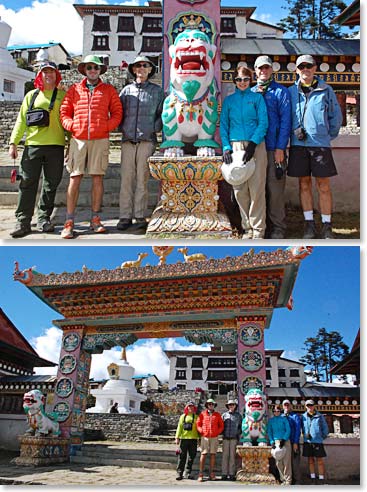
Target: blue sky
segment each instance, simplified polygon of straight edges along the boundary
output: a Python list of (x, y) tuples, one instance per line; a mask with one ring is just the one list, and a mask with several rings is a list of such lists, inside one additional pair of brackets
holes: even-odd
[[(314, 248), (313, 254), (302, 261), (293, 293), (294, 301), (293, 312), (286, 309), (275, 309), (270, 328), (266, 332), (265, 341), (267, 349), (285, 349), (288, 357), (297, 358), (303, 354), (301, 349), (306, 338), (315, 335), (320, 327), (340, 332), (345, 342), (350, 348), (353, 343), (360, 324), (360, 252), (358, 247), (319, 246)], [(96, 270), (103, 268), (115, 268), (126, 260), (135, 259), (138, 253), (145, 251), (150, 254), (142, 263), (157, 264), (159, 259), (153, 254), (150, 246), (71, 246), (43, 246), (13, 247), (4, 246), (0, 247), (0, 291), (1, 307), (28, 340), (33, 340), (45, 334), (46, 330), (52, 326), (52, 320), (62, 317), (43, 303), (22, 284), (13, 281), (12, 276), (15, 259), (19, 262), (21, 270), (35, 265), (37, 271), (44, 273), (80, 270), (83, 265)], [(189, 254), (203, 251), (208, 257), (219, 258), (240, 255), (249, 248), (237, 246), (220, 247), (195, 245), (189, 248)], [(167, 263), (174, 263), (183, 258), (176, 248), (168, 258)], [(273, 247), (263, 247), (254, 249), (268, 251), (277, 249)]]

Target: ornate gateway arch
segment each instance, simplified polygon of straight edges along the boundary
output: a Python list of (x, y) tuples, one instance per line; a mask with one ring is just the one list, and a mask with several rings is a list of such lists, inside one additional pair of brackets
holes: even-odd
[(274, 308), (290, 307), (291, 294), (302, 258), (310, 254), (312, 248), (296, 247), (255, 254), (252, 249), (240, 256), (221, 259), (207, 259), (202, 255), (193, 255), (197, 261), (190, 261), (190, 256), (185, 256), (185, 263), (166, 264), (164, 259), (159, 266), (136, 266), (96, 271), (84, 267), (75, 273), (43, 274), (31, 269), (20, 271), (17, 262), (13, 279), (21, 282), (44, 302), (64, 317), (52, 323), (64, 331), (58, 369), (54, 410), (58, 415), (62, 438), (69, 440), (71, 453), (82, 444), (91, 355), (116, 346), (125, 347), (140, 339), (151, 338), (184, 337), (189, 341), (199, 344), (206, 343), (237, 348), (239, 400), (242, 404), (244, 394), (251, 388), (265, 388), (264, 330), (269, 328)]

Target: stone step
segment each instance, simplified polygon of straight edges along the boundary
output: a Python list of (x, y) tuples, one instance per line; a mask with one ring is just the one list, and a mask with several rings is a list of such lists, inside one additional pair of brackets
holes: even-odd
[(143, 461), (139, 458), (135, 460), (133, 459), (114, 459), (110, 457), (106, 456), (105, 458), (100, 457), (80, 456), (71, 456), (70, 459), (71, 463), (88, 464), (93, 464), (113, 466), (117, 465), (123, 467), (143, 468), (158, 469), (175, 469), (177, 465), (176, 463), (163, 462), (151, 461)]

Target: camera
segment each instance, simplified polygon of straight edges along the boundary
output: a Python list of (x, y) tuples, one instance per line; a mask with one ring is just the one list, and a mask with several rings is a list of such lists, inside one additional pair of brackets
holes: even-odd
[(307, 134), (304, 128), (303, 127), (299, 127), (294, 130), (294, 134), (298, 140), (302, 141), (306, 139), (307, 138)]
[(275, 166), (275, 175), (277, 180), (283, 179), (282, 178), (284, 174), (284, 171), (281, 163), (276, 163)]
[(191, 431), (193, 426), (194, 425), (190, 422), (184, 422), (183, 425), (183, 429), (186, 430)]

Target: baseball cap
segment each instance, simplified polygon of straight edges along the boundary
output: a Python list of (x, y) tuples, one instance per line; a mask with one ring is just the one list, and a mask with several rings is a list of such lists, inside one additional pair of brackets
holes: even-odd
[(282, 402), (282, 405), (289, 404), (290, 405), (291, 404), (290, 400), (286, 399)]
[(305, 403), (305, 406), (308, 406), (315, 405), (314, 401), (310, 399), (311, 400), (307, 400)]
[(302, 55), (298, 57), (296, 61), (296, 67), (303, 63), (309, 63), (313, 65), (316, 65), (316, 62), (314, 58), (310, 55)]
[(55, 70), (59, 70), (58, 69), (57, 65), (54, 62), (46, 61), (42, 63), (41, 64), (39, 67), (39, 71), (41, 71), (46, 68), (51, 68)]
[(254, 67), (256, 68), (260, 67), (264, 65), (272, 66), (272, 61), (270, 57), (265, 55), (263, 56), (259, 56), (255, 61)]

